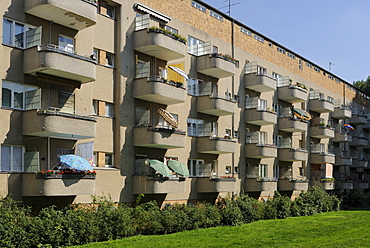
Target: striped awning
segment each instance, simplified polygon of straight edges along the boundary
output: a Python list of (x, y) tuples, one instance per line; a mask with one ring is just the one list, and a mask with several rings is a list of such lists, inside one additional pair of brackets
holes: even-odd
[(189, 79), (186, 73), (181, 69), (177, 67), (173, 66), (168, 66), (168, 67), (183, 77), (188, 80)]
[(178, 124), (175, 118), (167, 111), (161, 108), (157, 109), (158, 114), (171, 126), (176, 129), (178, 128)]
[(312, 118), (312, 116), (307, 112), (301, 109), (292, 107), (294, 116), (303, 120), (311, 120)]

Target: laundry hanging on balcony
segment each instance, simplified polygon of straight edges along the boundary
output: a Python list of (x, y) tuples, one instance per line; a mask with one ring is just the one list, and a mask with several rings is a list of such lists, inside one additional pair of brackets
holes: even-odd
[(176, 160), (169, 160), (167, 161), (168, 167), (169, 167), (176, 173), (180, 175), (181, 176), (187, 177), (190, 176), (189, 170), (183, 164)]
[(157, 109), (158, 114), (171, 126), (176, 129), (178, 128), (178, 124), (175, 118), (167, 111), (161, 108)]
[(298, 108), (294, 108), (294, 106), (292, 106), (292, 111), (293, 115), (300, 119), (305, 120), (311, 120), (312, 118), (312, 116), (307, 112), (303, 110)]
[(177, 67), (173, 66), (168, 66), (168, 67), (183, 77), (187, 80), (189, 79), (186, 73), (181, 69)]

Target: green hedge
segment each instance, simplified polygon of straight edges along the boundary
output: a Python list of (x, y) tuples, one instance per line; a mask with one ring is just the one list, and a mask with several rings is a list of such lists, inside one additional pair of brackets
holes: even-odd
[(165, 234), (224, 225), (233, 226), (260, 220), (280, 218), (281, 219), (296, 216), (309, 215), (329, 211), (339, 210), (340, 200), (335, 196), (331, 196), (321, 189), (311, 188), (306, 192), (302, 193), (294, 202), (287, 197), (276, 193), (275, 197), (266, 201), (259, 201), (246, 195), (230, 198), (220, 198), (216, 204), (203, 203), (192, 205), (179, 204), (167, 205), (161, 209), (153, 202), (138, 204), (134, 207), (123, 204), (116, 204), (104, 198), (94, 198), (94, 205), (79, 205), (58, 210), (53, 207), (43, 208), (37, 216), (32, 216), (29, 207), (18, 207), (16, 202), (8, 197), (0, 199), (0, 247), (58, 247), (84, 244), (94, 242), (110, 240), (139, 235), (152, 235)]

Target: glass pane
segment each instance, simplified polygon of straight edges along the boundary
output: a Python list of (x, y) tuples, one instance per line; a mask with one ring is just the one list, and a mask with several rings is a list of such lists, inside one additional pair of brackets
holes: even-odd
[(4, 18), (3, 19), (3, 26), (2, 41), (3, 43), (8, 45), (12, 45), (12, 38), (13, 34), (12, 25), (13, 22)]
[(66, 92), (59, 92), (58, 97), (58, 108), (62, 109), (61, 110), (61, 111), (69, 113), (68, 112), (74, 113), (74, 109), (75, 103), (74, 94)]
[(1, 171), (10, 171), (10, 165), (11, 147), (9, 146), (1, 146)]
[(24, 25), (16, 23), (15, 26), (15, 46), (22, 48), (24, 47)]
[(41, 108), (41, 100), (40, 89), (30, 89), (30, 87), (27, 87), (25, 94), (25, 109), (28, 110), (33, 109), (37, 109)]
[(23, 152), (23, 151), (22, 147), (13, 147), (13, 154), (12, 167), (12, 171), (18, 171), (18, 172), (22, 171)]
[(14, 92), (14, 106), (12, 106), (16, 109), (23, 109), (23, 92)]
[(11, 107), (11, 90), (6, 88), (2, 88), (2, 106), (9, 107)]

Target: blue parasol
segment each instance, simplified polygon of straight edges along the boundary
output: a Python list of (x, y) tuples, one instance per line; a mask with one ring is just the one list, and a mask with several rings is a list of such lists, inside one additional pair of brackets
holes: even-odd
[(79, 171), (88, 171), (93, 170), (93, 168), (90, 164), (90, 162), (83, 158), (79, 156), (75, 155), (63, 155), (59, 157), (60, 161), (60, 165), (65, 166), (65, 167)]

